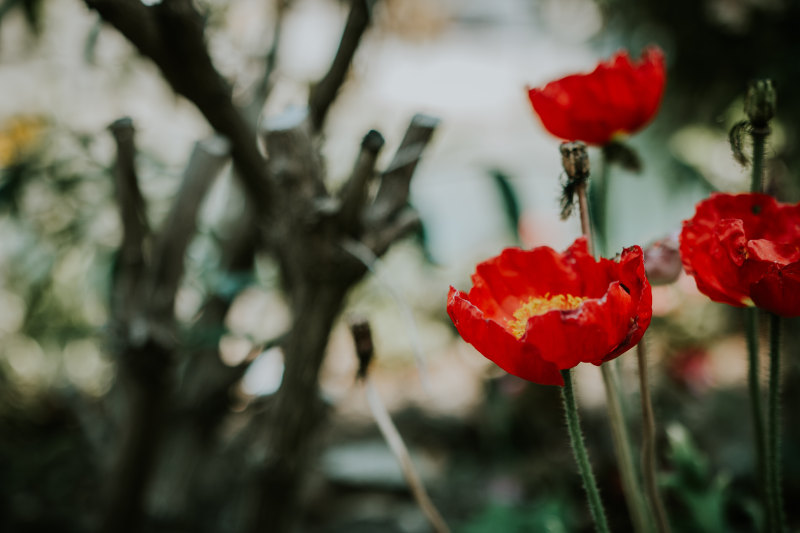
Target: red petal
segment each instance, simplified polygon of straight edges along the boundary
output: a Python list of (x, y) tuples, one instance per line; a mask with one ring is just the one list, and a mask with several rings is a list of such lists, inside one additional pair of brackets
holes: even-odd
[(762, 261), (768, 261), (783, 265), (786, 265), (800, 260), (800, 246), (796, 243), (781, 243), (775, 242), (765, 239), (755, 239), (747, 242), (746, 247), (747, 253), (750, 258)]
[(600, 364), (608, 354), (627, 338), (634, 312), (634, 303), (628, 293), (616, 281), (602, 299), (585, 301), (578, 309), (571, 311), (553, 311), (531, 317), (528, 322), (526, 333), (521, 340), (536, 347), (542, 358), (555, 364), (560, 369), (572, 368), (581, 362)]
[(642, 250), (638, 245), (624, 250), (620, 259), (620, 281), (630, 292), (632, 298), (636, 305), (635, 313), (627, 336), (612, 352), (607, 355), (604, 361), (610, 360), (626, 352), (640, 341), (649, 325), (652, 317), (652, 289), (646, 277)]
[(496, 322), (485, 317), (482, 311), (470, 302), (466, 294), (451, 287), (448, 296), (447, 312), (463, 339), (474, 346), (480, 353), (507, 372), (532, 382), (547, 385), (556, 385), (563, 386), (563, 380), (557, 367), (541, 358), (535, 347), (521, 342), (508, 332)]
[(539, 247), (532, 250), (523, 250), (516, 248), (506, 249), (498, 256), (479, 264), (472, 278), (474, 287), (469, 294), (469, 300), (479, 307), (490, 319), (510, 318), (517, 309), (532, 296), (543, 296), (548, 293), (555, 294), (568, 293), (575, 294), (579, 286), (578, 277), (568, 266), (562, 256), (549, 247)]
[[(740, 279), (740, 272), (733, 246), (738, 238), (735, 229), (743, 231), (744, 221), (741, 226), (735, 227), (729, 222), (720, 226), (721, 216), (731, 214), (728, 209), (729, 199), (713, 194), (710, 198), (698, 204), (694, 218), (684, 221), (680, 239), (680, 251), (685, 271), (694, 277), (699, 290), (712, 300), (736, 306), (744, 306), (749, 296), (748, 291), (749, 285)], [(725, 238), (720, 238), (720, 231)]]
[(793, 263), (784, 267), (776, 266), (760, 280), (753, 284), (751, 291), (753, 301), (758, 307), (779, 315), (787, 317), (800, 316), (800, 263)]

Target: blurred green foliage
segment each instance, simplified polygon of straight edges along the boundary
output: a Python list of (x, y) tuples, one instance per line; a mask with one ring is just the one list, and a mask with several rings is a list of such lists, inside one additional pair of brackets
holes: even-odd
[(520, 533), (536, 532), (547, 533), (567, 533), (574, 530), (576, 522), (572, 502), (554, 498), (545, 498), (535, 504), (516, 507), (498, 504), (490, 504), (469, 522), (455, 530), (459, 533)]

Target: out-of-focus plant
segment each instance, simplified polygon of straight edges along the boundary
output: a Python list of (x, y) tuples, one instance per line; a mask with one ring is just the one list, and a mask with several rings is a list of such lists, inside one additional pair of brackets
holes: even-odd
[(523, 533), (535, 531), (545, 533), (567, 533), (575, 530), (577, 522), (570, 502), (554, 497), (546, 497), (535, 504), (519, 507), (497, 504), (491, 504), (459, 529), (460, 533), (491, 533), (501, 531), (509, 533)]
[(669, 443), (668, 456), (671, 471), (663, 477), (662, 483), (667, 490), (668, 495), (684, 509), (685, 513), (674, 513), (673, 517), (677, 531), (689, 533), (720, 533), (733, 530), (726, 517), (726, 507), (729, 503), (728, 487), (730, 480), (722, 474), (714, 474), (706, 457), (698, 450), (686, 428), (677, 423), (669, 425), (666, 431)]

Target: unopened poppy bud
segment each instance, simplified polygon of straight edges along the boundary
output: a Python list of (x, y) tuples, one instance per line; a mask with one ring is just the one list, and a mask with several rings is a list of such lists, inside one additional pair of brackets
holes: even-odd
[(372, 338), (370, 325), (368, 321), (364, 319), (354, 319), (350, 325), (351, 333), (353, 337), (355, 346), (356, 354), (359, 360), (358, 377), (363, 378), (365, 377), (370, 363), (374, 353), (374, 347)]
[(749, 120), (752, 126), (758, 128), (766, 127), (768, 122), (774, 117), (776, 110), (776, 93), (771, 79), (762, 79), (751, 82), (747, 90), (744, 107)]
[(587, 147), (585, 143), (580, 141), (574, 142), (565, 142), (560, 145), (560, 149), (562, 157), (562, 164), (568, 176), (571, 181), (583, 181), (588, 177), (590, 169)]

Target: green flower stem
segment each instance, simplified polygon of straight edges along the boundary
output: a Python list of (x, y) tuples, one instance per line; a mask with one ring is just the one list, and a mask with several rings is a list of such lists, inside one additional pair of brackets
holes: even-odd
[(781, 385), (780, 374), (780, 317), (774, 314), (770, 314), (770, 362), (767, 431), (767, 492), (769, 504), (769, 512), (772, 532), (784, 532), (784, 515), (782, 505), (782, 492), (780, 475), (781, 471), (780, 404)]
[(669, 533), (670, 529), (665, 508), (657, 484), (655, 419), (650, 394), (645, 341), (644, 337), (637, 345), (637, 358), (639, 371), (642, 411), (643, 439), (642, 444), (642, 468), (645, 488), (650, 505), (654, 512), (654, 519), (658, 533)]
[(585, 182), (576, 189), (579, 205), (579, 211), (582, 233), (587, 239), (587, 246), (589, 254), (593, 256), (595, 255), (594, 233), (592, 227), (587, 192), (587, 186)]
[(751, 192), (755, 193), (764, 192), (764, 180), (763, 163), (765, 151), (765, 144), (766, 138), (769, 132), (769, 128), (762, 128), (756, 129), (754, 128), (751, 133), (753, 145), (753, 154), (751, 171)]
[(608, 363), (601, 365), (601, 373), (603, 378), (607, 409), (612, 435), (612, 439), (618, 464), (625, 499), (635, 531), (640, 533), (650, 531), (648, 514), (643, 497), (643, 493), (639, 480), (632, 453), (629, 434), (622, 408), (619, 391), (620, 387), (615, 377), (613, 367)]
[[(634, 529), (638, 533), (650, 531), (648, 516), (631, 449), (630, 439), (622, 408), (619, 384), (615, 378), (613, 365), (614, 361), (601, 365), (601, 370), (606, 398), (606, 403), (615, 451), (623, 487), (623, 492), (631, 517)], [(586, 185), (582, 184), (576, 191), (578, 197), (582, 231), (587, 238), (589, 245), (588, 249), (590, 254), (594, 255), (593, 235), (588, 203)]]
[[(761, 403), (761, 397), (759, 351), (758, 324), (758, 308), (745, 308), (745, 323), (749, 366), (748, 383), (753, 423), (753, 429), (756, 452), (758, 475), (765, 509), (769, 509), (769, 503), (767, 499), (766, 458), (766, 448), (763, 409)], [(771, 517), (768, 512), (767, 523), (771, 523)]]
[(605, 256), (608, 251), (608, 191), (610, 184), (610, 174), (609, 170), (610, 164), (607, 158), (603, 157), (600, 174), (599, 177), (592, 178), (590, 191), (591, 217), (595, 230), (595, 237), (597, 244), (597, 248), (599, 256)]
[[(748, 383), (754, 429), (754, 436), (757, 459), (758, 476), (765, 508), (767, 529), (771, 532), (780, 531), (780, 523), (774, 496), (775, 486), (772, 479), (772, 470), (774, 466), (768, 454), (773, 453), (768, 442), (772, 437), (765, 432), (759, 373), (758, 308), (750, 308), (746, 311), (746, 330), (749, 366)], [(763, 193), (765, 183), (763, 166), (766, 138), (770, 131), (767, 125), (757, 127), (752, 125), (750, 130), (753, 146), (750, 189), (752, 193)], [(774, 334), (779, 335), (775, 326), (771, 321), (771, 333), (776, 329)], [(772, 409), (772, 392), (770, 388), (770, 409)], [(770, 345), (771, 355), (773, 347)], [(769, 379), (772, 380), (772, 372)]]
[(574, 391), (571, 370), (567, 369), (561, 371), (565, 384), (562, 390), (562, 396), (570, 438), (574, 454), (587, 496), (590, 510), (598, 533), (610, 533), (605, 513), (598, 489), (591, 467), (583, 439)]

